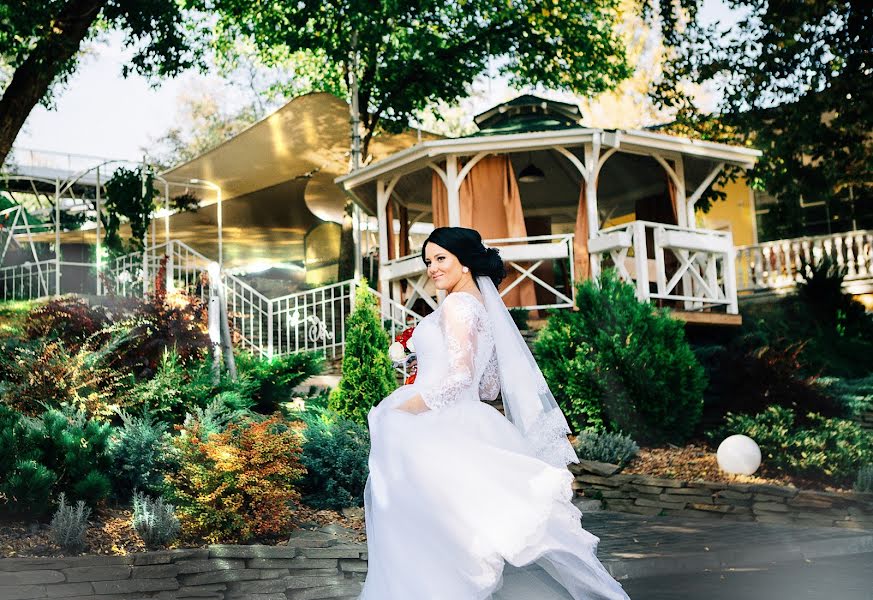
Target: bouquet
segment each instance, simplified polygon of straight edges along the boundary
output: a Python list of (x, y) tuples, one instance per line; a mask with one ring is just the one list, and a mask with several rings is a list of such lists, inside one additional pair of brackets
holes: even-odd
[[(398, 334), (389, 348), (389, 356), (396, 365), (404, 365), (404, 368), (415, 356), (415, 350), (411, 337), (414, 331), (414, 327), (410, 327)], [(413, 362), (411, 366), (407, 372), (408, 376), (404, 383), (408, 385), (412, 384), (415, 380), (417, 369), (417, 363)]]

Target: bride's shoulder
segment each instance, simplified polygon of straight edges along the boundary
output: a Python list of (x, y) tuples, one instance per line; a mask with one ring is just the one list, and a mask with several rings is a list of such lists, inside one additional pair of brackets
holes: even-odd
[(455, 292), (448, 295), (443, 301), (440, 307), (444, 313), (454, 316), (473, 317), (485, 312), (485, 308), (481, 301), (471, 293), (465, 292)]

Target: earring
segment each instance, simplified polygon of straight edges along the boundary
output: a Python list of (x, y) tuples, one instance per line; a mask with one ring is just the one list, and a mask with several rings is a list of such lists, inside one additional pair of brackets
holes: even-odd
[(468, 273), (469, 272), (469, 268), (465, 266), (462, 268), (462, 272), (464, 273)]

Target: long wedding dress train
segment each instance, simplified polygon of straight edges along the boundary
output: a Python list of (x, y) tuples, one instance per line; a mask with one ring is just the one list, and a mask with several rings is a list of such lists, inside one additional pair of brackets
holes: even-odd
[[(370, 411), (371, 448), (365, 500), (369, 569), (360, 600), (627, 600), (626, 594), (595, 557), (598, 538), (581, 528), (581, 513), (571, 504), (573, 475), (566, 469), (538, 459), (531, 445), (501, 413), (479, 399), (494, 399), (499, 389), (494, 343), (487, 311), (474, 296), (462, 292), (451, 294), (436, 311), (420, 322), (413, 335), (419, 367), (416, 383), (398, 389)], [(395, 408), (418, 392), (431, 410), (414, 415)]]

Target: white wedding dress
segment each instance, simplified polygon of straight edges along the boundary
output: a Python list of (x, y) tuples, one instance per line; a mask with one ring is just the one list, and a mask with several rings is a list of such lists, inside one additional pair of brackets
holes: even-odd
[[(494, 338), (488, 312), (475, 296), (460, 291), (449, 295), (436, 311), (419, 322), (412, 337), (419, 364), (415, 384), (400, 387), (369, 412), (371, 447), (365, 505), (369, 567), (360, 600), (627, 600), (627, 595), (595, 557), (598, 538), (581, 528), (581, 513), (571, 504), (573, 476), (565, 466), (555, 466), (538, 458), (530, 443), (505, 416), (479, 399), (495, 399), (500, 388)], [(416, 415), (395, 408), (419, 392), (430, 410)]]

